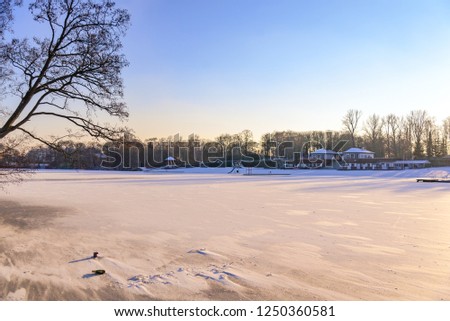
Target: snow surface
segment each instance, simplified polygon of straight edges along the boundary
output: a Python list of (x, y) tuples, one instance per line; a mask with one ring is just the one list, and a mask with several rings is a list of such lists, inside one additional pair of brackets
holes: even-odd
[[(275, 300), (450, 300), (450, 184), (416, 182), (417, 177), (446, 177), (450, 172), (450, 168), (438, 168), (396, 171), (276, 170), (253, 169), (253, 175), (244, 175), (247, 171), (241, 168), (239, 173), (227, 174), (229, 168), (193, 168), (136, 172), (40, 170), (23, 184), (10, 187), (0, 198), (0, 299), (12, 300), (128, 300), (143, 299), (188, 300), (268, 299)], [(95, 275), (91, 270), (106, 269), (106, 275)], [(93, 251), (99, 251), (99, 259), (91, 258)]]

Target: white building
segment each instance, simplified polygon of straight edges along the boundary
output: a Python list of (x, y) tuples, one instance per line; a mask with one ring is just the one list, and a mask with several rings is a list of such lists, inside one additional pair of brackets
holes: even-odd
[(367, 159), (372, 159), (375, 157), (375, 153), (361, 148), (351, 148), (341, 154), (344, 160), (348, 160)]
[(395, 161), (394, 164), (396, 167), (396, 168), (401, 169), (410, 168), (408, 169), (423, 168), (430, 167), (431, 165), (431, 163), (427, 160), (403, 160), (401, 161)]
[(310, 157), (313, 158), (324, 160), (331, 160), (337, 156), (339, 154), (333, 150), (319, 149), (315, 151), (310, 153)]

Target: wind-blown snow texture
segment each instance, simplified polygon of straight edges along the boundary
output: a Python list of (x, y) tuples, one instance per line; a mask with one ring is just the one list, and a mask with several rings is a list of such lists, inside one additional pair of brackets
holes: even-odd
[[(152, 299), (175, 300), (236, 300), (240, 299), (261, 300), (450, 300), (450, 184), (415, 182), (417, 177), (446, 177), (450, 172), (449, 168), (395, 171), (273, 170), (253, 169), (254, 174), (291, 174), (287, 175), (243, 175), (245, 168), (238, 173), (226, 174), (230, 169), (197, 169), (153, 170), (142, 172), (71, 171), (39, 171), (23, 184), (8, 188), (8, 193), (0, 195), (0, 299), (12, 300), (129, 300)], [(92, 270), (105, 269), (105, 275), (95, 275)], [(91, 258), (93, 251), (99, 251), (99, 259)]]

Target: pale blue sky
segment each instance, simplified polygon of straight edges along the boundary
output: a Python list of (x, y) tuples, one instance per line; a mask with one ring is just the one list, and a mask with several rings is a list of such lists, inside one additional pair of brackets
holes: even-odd
[(220, 1), (168, 0), (138, 1), (118, 1), (131, 11), (133, 24), (124, 43), (131, 65), (125, 73), (127, 98), (131, 113), (130, 123), (140, 137), (166, 136), (178, 133), (186, 136), (192, 132), (213, 137), (225, 132), (237, 132), (247, 128), (254, 131), (256, 138), (265, 131), (280, 130), (340, 129), (342, 116), (348, 108), (362, 109), (366, 116), (375, 112), (381, 115), (394, 112), (400, 115), (415, 109), (426, 109), (439, 120), (450, 115), (447, 107), (450, 99), (450, 1), (262, 1), (258, 0)]
[(347, 109), (362, 109), (364, 116), (374, 113), (385, 115), (392, 112), (402, 116), (414, 109), (426, 109), (439, 121), (450, 115), (448, 107), (450, 100), (450, 1), (391, 1), (273, 0), (117, 0), (117, 5), (128, 9), (132, 16), (132, 24), (124, 43), (124, 48), (131, 65), (124, 73), (127, 100), (131, 115), (127, 125), (135, 129), (137, 135), (142, 138), (167, 136), (179, 133), (185, 137), (192, 133), (211, 138), (223, 133), (235, 133), (245, 129), (253, 130), (256, 140), (266, 131), (281, 130), (341, 129), (341, 119)]

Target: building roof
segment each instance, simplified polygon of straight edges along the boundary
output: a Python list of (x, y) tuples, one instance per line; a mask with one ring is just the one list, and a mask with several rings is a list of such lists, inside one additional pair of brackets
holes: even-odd
[(335, 151), (331, 150), (321, 149), (319, 149), (315, 151), (310, 154), (338, 154)]
[(375, 154), (374, 152), (370, 151), (360, 148), (351, 148), (344, 152), (345, 153), (360, 153), (371, 154)]
[(400, 160), (402, 161), (397, 161), (394, 163), (399, 164), (429, 164), (431, 163), (427, 160)]

